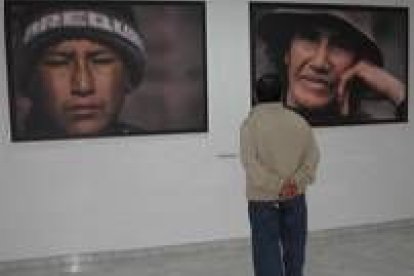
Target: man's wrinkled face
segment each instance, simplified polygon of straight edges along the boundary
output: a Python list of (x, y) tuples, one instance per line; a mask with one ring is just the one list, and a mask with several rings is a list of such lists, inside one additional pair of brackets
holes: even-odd
[(356, 55), (354, 48), (349, 40), (338, 32), (319, 27), (320, 28), (310, 28), (297, 32), (293, 37), (290, 46), (284, 57), (284, 61), (287, 69), (288, 86), (287, 97), (287, 105), (294, 107), (303, 107), (309, 109), (314, 109), (323, 108), (335, 100), (337, 89), (341, 76), (355, 63)]
[(123, 62), (118, 53), (103, 44), (84, 39), (75, 39), (61, 42), (49, 47), (40, 58), (38, 69), (42, 86), (42, 109), (52, 123), (54, 129), (68, 136), (81, 136), (96, 135), (105, 131), (115, 120), (123, 104), (125, 93), (125, 70)]

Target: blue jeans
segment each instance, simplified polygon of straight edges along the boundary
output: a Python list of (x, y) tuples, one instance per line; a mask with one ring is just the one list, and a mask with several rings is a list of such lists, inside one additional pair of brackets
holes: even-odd
[(307, 234), (307, 209), (305, 195), (301, 195), (289, 200), (280, 202), (258, 201), (248, 201), (248, 208), (252, 237), (252, 251), (255, 276), (302, 276), (305, 257), (305, 250)]

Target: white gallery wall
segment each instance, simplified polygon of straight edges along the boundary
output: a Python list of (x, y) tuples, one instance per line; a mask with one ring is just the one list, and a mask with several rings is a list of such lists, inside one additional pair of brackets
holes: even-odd
[[(19, 143), (10, 143), (10, 134), (4, 37), (2, 32), (0, 42), (0, 178), (0, 261), (100, 251), (133, 249), (244, 237), (249, 235), (244, 194), (244, 174), (238, 159), (238, 128), (249, 109), (250, 80), (249, 23), (248, 2), (244, 0), (207, 0), (207, 33), (209, 128), (208, 133), (145, 136), (80, 140)], [(308, 193), (310, 230), (316, 230), (383, 222), (414, 217), (414, 115), (413, 90), (410, 88), (409, 123), (342, 127), (319, 128), (315, 129), (321, 147), (322, 159), (317, 181)], [(347, 1), (346, 3), (409, 6), (412, 19), (414, 2), (408, 1)], [(410, 85), (413, 75), (413, 55), (410, 56)], [(0, 23), (4, 29), (3, 0)], [(343, 1), (326, 1), (320, 3), (344, 3)]]

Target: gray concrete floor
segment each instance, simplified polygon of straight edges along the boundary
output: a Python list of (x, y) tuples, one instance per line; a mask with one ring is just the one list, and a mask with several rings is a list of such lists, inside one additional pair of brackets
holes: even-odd
[[(119, 255), (115, 258), (103, 258), (92, 261), (83, 261), (77, 265), (76, 261), (65, 265), (41, 265), (5, 266), (0, 271), (0, 276), (55, 276), (64, 275), (93, 276), (253, 276), (252, 269), (250, 250), (247, 240), (239, 240), (231, 242), (217, 243), (213, 246), (196, 246), (192, 248), (187, 246), (185, 250), (163, 250), (155, 251), (150, 254), (127, 254)], [(390, 227), (374, 227), (333, 230), (311, 233), (307, 249), (306, 276), (392, 276), (414, 276), (414, 222)]]

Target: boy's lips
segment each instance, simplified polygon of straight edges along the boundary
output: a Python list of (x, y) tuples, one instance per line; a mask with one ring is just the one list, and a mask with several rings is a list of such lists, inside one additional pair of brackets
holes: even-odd
[(74, 104), (67, 106), (65, 109), (66, 111), (69, 115), (78, 119), (87, 119), (95, 116), (100, 113), (103, 109), (101, 105), (97, 104)]

